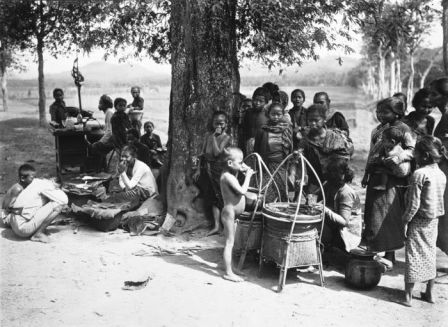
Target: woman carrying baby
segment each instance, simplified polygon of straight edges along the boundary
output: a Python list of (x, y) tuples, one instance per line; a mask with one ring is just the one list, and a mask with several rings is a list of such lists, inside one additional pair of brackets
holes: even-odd
[[(363, 239), (369, 250), (377, 252), (386, 251), (386, 258), (394, 262), (394, 251), (404, 246), (403, 225), (400, 218), (404, 209), (404, 192), (407, 185), (407, 177), (410, 173), (408, 164), (412, 159), (416, 140), (409, 126), (400, 120), (404, 114), (404, 106), (402, 101), (396, 98), (391, 97), (380, 101), (377, 105), (377, 115), (381, 123), (388, 126), (372, 143), (366, 168), (366, 172), (362, 182), (363, 187), (367, 186), (364, 220), (365, 224)], [(375, 157), (380, 159), (381, 166), (372, 165)]]

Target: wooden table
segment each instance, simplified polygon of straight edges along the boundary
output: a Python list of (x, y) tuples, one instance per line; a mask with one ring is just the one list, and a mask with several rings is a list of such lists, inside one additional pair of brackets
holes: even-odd
[(65, 167), (79, 167), (81, 172), (85, 172), (87, 167), (88, 161), (87, 145), (84, 138), (87, 134), (90, 141), (94, 142), (100, 139), (103, 134), (102, 130), (89, 131), (81, 130), (73, 130), (57, 129), (52, 132), (55, 138), (56, 164), (57, 173), (60, 179)]

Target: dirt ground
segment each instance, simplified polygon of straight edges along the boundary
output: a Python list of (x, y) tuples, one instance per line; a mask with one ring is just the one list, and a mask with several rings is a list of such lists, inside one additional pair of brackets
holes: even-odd
[[(398, 252), (398, 259), (393, 271), (384, 274), (379, 285), (371, 291), (355, 291), (345, 286), (343, 268), (336, 263), (325, 268), (325, 288), (318, 285), (318, 273), (300, 273), (290, 270), (284, 291), (280, 294), (275, 292), (279, 269), (266, 264), (261, 276), (257, 278), (257, 264), (253, 258), (248, 259), (245, 270), (248, 279), (242, 283), (232, 283), (221, 278), (220, 262), (223, 243), (223, 236), (203, 237), (204, 231), (178, 237), (148, 236), (133, 237), (121, 230), (108, 233), (99, 232), (77, 220), (65, 225), (50, 226), (52, 242), (46, 245), (16, 238), (10, 229), (0, 226), (1, 282), (1, 326), (264, 326), (445, 326), (448, 318), (448, 257), (438, 251), (438, 277), (435, 289), (437, 302), (434, 306), (415, 298), (413, 308), (407, 308), (397, 303), (403, 296), (403, 277), (404, 263), (403, 250)], [(38, 168), (40, 175), (54, 176), (54, 143), (48, 131), (36, 128), (35, 109), (13, 102), (10, 114), (0, 113), (0, 198), (16, 177), (17, 167), (28, 159)], [(361, 113), (353, 133), (354, 144), (367, 142), (371, 128), (367, 113)], [(122, 289), (125, 281), (139, 281), (149, 279), (145, 288), (132, 291)], [(365, 158), (365, 150), (360, 146), (354, 160), (358, 173)], [(423, 285), (417, 285), (415, 291), (416, 297), (423, 289)]]

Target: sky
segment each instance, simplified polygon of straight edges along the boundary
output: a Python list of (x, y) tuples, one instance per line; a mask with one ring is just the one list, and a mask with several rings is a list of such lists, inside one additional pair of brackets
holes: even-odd
[[(51, 57), (48, 53), (44, 53), (44, 74), (50, 74), (63, 72), (72, 70), (73, 61), (77, 58), (75, 54), (67, 56), (60, 56), (57, 58)], [(125, 61), (129, 64), (133, 64), (144, 65), (148, 70), (160, 73), (170, 73), (170, 64), (157, 64), (147, 58), (143, 58), (140, 60), (136, 59)], [(437, 24), (433, 28), (427, 39), (421, 46), (432, 48), (442, 46), (443, 36), (441, 24)], [(349, 45), (356, 51), (348, 56), (340, 51), (332, 51), (322, 50), (321, 57), (326, 56), (335, 56), (360, 58), (361, 57), (360, 53), (362, 42), (359, 37), (355, 36), (353, 42)], [(27, 70), (20, 73), (13, 73), (11, 76), (26, 79), (37, 78), (37, 64), (33, 59), (34, 56), (31, 55), (25, 56)], [(103, 60), (104, 50), (95, 50), (89, 54), (79, 56), (79, 68), (90, 63)], [(118, 59), (119, 58), (109, 57), (107, 62), (119, 64)], [(251, 62), (246, 62), (242, 64), (250, 67), (253, 63)]]

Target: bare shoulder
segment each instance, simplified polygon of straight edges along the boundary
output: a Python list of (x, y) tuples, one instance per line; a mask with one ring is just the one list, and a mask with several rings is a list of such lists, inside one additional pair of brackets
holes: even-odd
[(23, 191), (23, 187), (18, 183), (17, 183), (10, 187), (10, 189), (8, 191), (9, 194), (13, 196), (15, 196), (19, 194), (19, 193)]
[(222, 181), (220, 182), (228, 183), (232, 182), (237, 181), (236, 177), (232, 174), (229, 172), (223, 172), (220, 179)]

